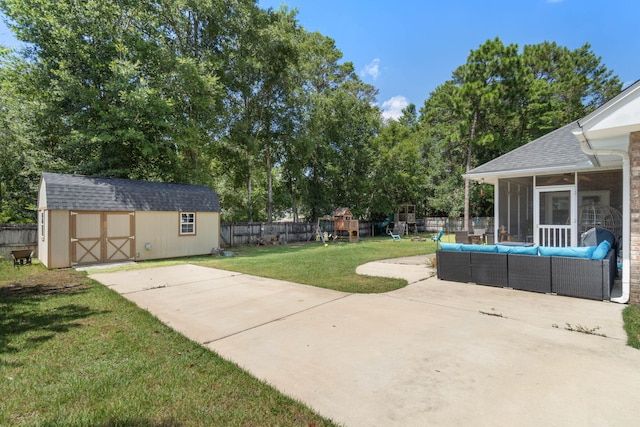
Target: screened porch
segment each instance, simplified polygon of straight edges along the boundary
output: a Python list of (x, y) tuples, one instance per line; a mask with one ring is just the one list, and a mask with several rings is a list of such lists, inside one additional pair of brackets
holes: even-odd
[(605, 171), (568, 173), (506, 178), (499, 179), (495, 192), (495, 233), (498, 242), (518, 242), (557, 247), (580, 246), (582, 233), (594, 227), (600, 227), (608, 229), (619, 239), (622, 234), (622, 172), (618, 169)]

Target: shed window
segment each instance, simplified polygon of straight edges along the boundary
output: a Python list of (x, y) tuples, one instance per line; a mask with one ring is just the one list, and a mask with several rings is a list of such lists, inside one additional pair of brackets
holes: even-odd
[(181, 213), (180, 232), (181, 235), (191, 235), (195, 234), (195, 213)]
[(40, 237), (42, 241), (45, 241), (45, 213), (44, 211), (40, 211)]

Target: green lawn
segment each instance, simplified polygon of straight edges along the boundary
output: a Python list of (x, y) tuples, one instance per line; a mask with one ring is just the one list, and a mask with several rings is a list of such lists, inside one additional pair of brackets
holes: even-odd
[(84, 274), (71, 270), (47, 271), (39, 264), (14, 270), (10, 262), (1, 261), (0, 269), (0, 426), (235, 426), (333, 426), (333, 423), (253, 377), (235, 365), (173, 331), (111, 290), (86, 278)]
[[(332, 422), (319, 416), (302, 404), (289, 398), (208, 350), (178, 334), (116, 293), (72, 269), (48, 271), (38, 264), (14, 269), (9, 261), (1, 261), (0, 269), (0, 425), (35, 426), (309, 426), (333, 426)], [(249, 247), (233, 248), (234, 257), (204, 257), (141, 263), (141, 267), (187, 262), (283, 279), (352, 292), (379, 292), (404, 286), (401, 280), (359, 277), (355, 273), (356, 266), (372, 260), (422, 254), (435, 251), (432, 241), (414, 242), (407, 238), (395, 243), (387, 237), (352, 244), (343, 243)]]
[(405, 280), (356, 275), (356, 267), (371, 261), (405, 256), (424, 255), (435, 252), (435, 243), (430, 240), (424, 241), (412, 241), (407, 237), (398, 242), (388, 238), (375, 238), (365, 239), (357, 243), (330, 243), (326, 246), (319, 244), (248, 247), (231, 248), (234, 257), (215, 257), (201, 258), (194, 262), (201, 265), (261, 276), (279, 279), (352, 293), (374, 293), (385, 292), (406, 286)]
[(356, 274), (356, 267), (371, 261), (400, 257), (433, 254), (436, 249), (435, 243), (430, 239), (430, 235), (422, 235), (423, 241), (411, 241), (410, 236), (394, 242), (391, 238), (368, 238), (357, 243), (335, 242), (325, 246), (321, 243), (295, 244), (270, 246), (238, 246), (227, 250), (233, 253), (232, 257), (218, 256), (206, 256), (167, 260), (157, 260), (142, 262), (132, 268), (147, 268), (188, 262), (194, 264), (260, 276), (284, 280), (352, 293), (375, 293), (386, 292), (406, 286), (406, 281), (398, 279), (362, 276)]
[(624, 309), (623, 313), (624, 327), (627, 334), (628, 340), (628, 345), (637, 349), (640, 349), (640, 305), (629, 305)]
[[(73, 270), (48, 271), (38, 264), (14, 269), (9, 261), (0, 261), (0, 425), (39, 426), (190, 426), (214, 425), (235, 426), (331, 426), (336, 424), (321, 417), (302, 404), (289, 398), (208, 350), (178, 334), (116, 293)], [(359, 277), (355, 273), (356, 266), (374, 260), (431, 253), (436, 249), (432, 241), (413, 242), (408, 239), (396, 242), (381, 237), (352, 244), (344, 243), (250, 247), (233, 248), (234, 257), (204, 257), (141, 263), (139, 268), (186, 262), (282, 279), (351, 292), (382, 292), (404, 286), (401, 280)], [(628, 306), (624, 312), (625, 328), (629, 337), (629, 345), (640, 348), (640, 306)]]

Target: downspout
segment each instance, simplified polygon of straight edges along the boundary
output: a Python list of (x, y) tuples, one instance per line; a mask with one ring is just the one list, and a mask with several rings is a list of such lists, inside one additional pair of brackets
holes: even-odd
[(582, 151), (588, 155), (616, 155), (621, 157), (623, 166), (622, 171), (623, 182), (622, 231), (622, 252), (623, 256), (622, 263), (622, 295), (617, 298), (610, 298), (611, 301), (624, 304), (628, 303), (630, 292), (630, 257), (631, 217), (631, 210), (630, 203), (631, 199), (630, 186), (630, 160), (629, 153), (623, 150), (601, 149), (597, 150), (592, 148), (583, 130), (582, 125), (578, 122), (579, 129), (572, 132), (580, 143)]

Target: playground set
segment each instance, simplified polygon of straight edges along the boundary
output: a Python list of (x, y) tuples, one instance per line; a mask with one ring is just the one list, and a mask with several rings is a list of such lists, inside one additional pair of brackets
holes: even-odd
[[(335, 210), (332, 215), (328, 215), (318, 218), (315, 231), (315, 236), (316, 240), (325, 244), (330, 241), (346, 239), (353, 243), (359, 241), (359, 221), (354, 219), (352, 213), (348, 207), (342, 207)], [(411, 232), (417, 232), (416, 213), (416, 205), (408, 202), (402, 204), (397, 207), (396, 212), (390, 215), (382, 222), (376, 224), (376, 228), (380, 230), (380, 234), (385, 234), (392, 237), (395, 240), (400, 240), (402, 235), (407, 235)]]
[(407, 235), (411, 232), (417, 232), (416, 217), (416, 205), (407, 202), (399, 205), (395, 213), (390, 215), (383, 221), (375, 225), (380, 231), (384, 230), (384, 234), (391, 236), (395, 240), (399, 240), (400, 236)]
[(330, 240), (348, 239), (352, 243), (359, 242), (359, 221), (353, 219), (353, 216), (349, 208), (343, 207), (338, 209), (331, 215), (326, 215), (318, 220), (316, 227), (316, 241), (321, 241), (326, 244)]

